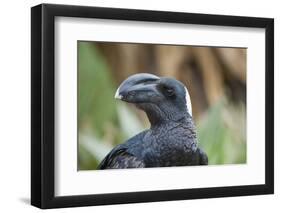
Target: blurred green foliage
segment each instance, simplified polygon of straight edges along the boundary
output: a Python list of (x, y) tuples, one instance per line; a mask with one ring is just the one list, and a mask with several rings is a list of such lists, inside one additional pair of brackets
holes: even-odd
[(246, 162), (246, 134), (245, 130), (246, 126), (245, 121), (246, 114), (243, 105), (234, 107), (232, 106), (228, 106), (224, 99), (217, 103), (217, 104), (210, 108), (206, 114), (205, 118), (201, 119), (197, 126), (198, 140), (200, 145), (208, 155), (209, 159), (209, 164), (237, 164)]
[[(123, 143), (129, 138), (147, 128), (127, 104), (115, 100), (114, 95), (117, 85), (114, 81), (106, 61), (92, 42), (80, 42), (78, 44), (78, 76), (79, 86), (78, 90), (79, 100), (78, 106), (79, 110), (78, 115), (78, 128), (79, 134), (78, 145), (78, 170), (89, 170), (96, 169), (99, 163), (110, 150), (119, 143)], [(209, 108), (199, 121), (196, 121), (197, 131), (199, 144), (208, 155), (210, 164), (229, 164), (246, 163), (246, 117), (245, 106), (241, 104), (236, 106), (229, 104), (225, 97), (221, 99), (218, 103)]]
[(78, 51), (79, 63), (78, 67), (79, 73), (79, 127), (85, 125), (89, 125), (95, 129), (95, 133), (100, 137), (105, 134), (105, 125), (112, 122), (116, 125), (116, 113), (115, 100), (113, 99), (115, 87), (114, 86), (113, 81), (104, 60), (94, 47), (94, 46), (86, 44), (88, 42), (79, 42)]
[[(105, 62), (95, 47), (87, 42), (78, 42), (78, 86), (78, 114), (79, 136), (79, 141), (81, 140), (80, 135), (84, 132), (92, 131), (95, 136), (101, 139), (106, 132), (106, 125), (110, 124), (115, 125), (117, 120), (116, 113), (116, 109), (113, 98), (114, 94), (114, 85)], [(79, 169), (91, 169), (96, 167), (98, 163), (97, 159), (89, 149), (79, 143)]]

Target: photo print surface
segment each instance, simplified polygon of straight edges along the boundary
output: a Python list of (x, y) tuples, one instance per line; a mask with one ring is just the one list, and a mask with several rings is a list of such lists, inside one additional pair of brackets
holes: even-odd
[(78, 71), (78, 170), (117, 169), (186, 166), (197, 166), (235, 164), (245, 164), (247, 159), (246, 138), (246, 78), (247, 52), (246, 48), (192, 46), (184, 45), (149, 44), (84, 41), (77, 41)]

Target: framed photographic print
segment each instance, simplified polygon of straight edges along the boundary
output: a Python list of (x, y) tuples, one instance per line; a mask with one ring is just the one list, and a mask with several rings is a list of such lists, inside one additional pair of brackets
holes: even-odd
[(170, 12), (43, 4), (31, 8), (31, 77), (32, 109), (31, 166), (31, 204), (41, 208), (51, 208), (174, 200), (266, 194), (274, 193), (274, 25), (273, 19), (265, 18), (229, 16)]

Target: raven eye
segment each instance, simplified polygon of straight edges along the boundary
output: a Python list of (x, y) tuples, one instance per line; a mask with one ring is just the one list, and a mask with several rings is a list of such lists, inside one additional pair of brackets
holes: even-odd
[(168, 96), (173, 96), (174, 94), (174, 90), (171, 88), (165, 86), (164, 88), (165, 92)]

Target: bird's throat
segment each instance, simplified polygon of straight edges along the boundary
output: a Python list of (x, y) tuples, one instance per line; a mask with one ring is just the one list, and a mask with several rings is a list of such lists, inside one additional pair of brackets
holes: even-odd
[(169, 111), (167, 112), (163, 110), (159, 107), (155, 105), (150, 105), (146, 104), (138, 107), (141, 109), (145, 112), (148, 118), (152, 128), (158, 127), (168, 123), (179, 123), (186, 124), (191, 122), (193, 124), (192, 118), (191, 117), (188, 113), (180, 112), (171, 112)]

